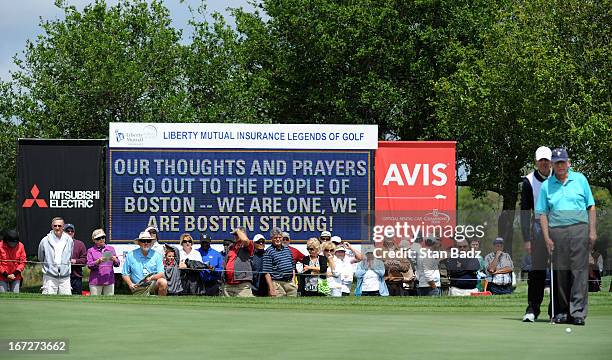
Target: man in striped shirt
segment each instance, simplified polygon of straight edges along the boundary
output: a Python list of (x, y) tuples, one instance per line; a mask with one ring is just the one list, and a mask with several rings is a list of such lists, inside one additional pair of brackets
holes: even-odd
[(268, 287), (270, 296), (297, 296), (297, 286), (292, 280), (294, 275), (293, 266), (293, 260), (292, 253), (288, 246), (283, 244), (283, 238), (282, 231), (278, 228), (273, 228), (270, 233), (270, 237), (272, 244), (266, 251), (263, 257), (263, 271)]

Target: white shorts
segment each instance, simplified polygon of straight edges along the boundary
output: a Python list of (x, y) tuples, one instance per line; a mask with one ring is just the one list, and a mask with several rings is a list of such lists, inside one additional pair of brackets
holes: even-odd
[(64, 295), (71, 295), (71, 285), (69, 276), (61, 278), (50, 276), (43, 274), (43, 279), (42, 294), (49, 295), (57, 295), (55, 294)]
[(450, 287), (449, 290), (449, 296), (469, 296), (472, 294), (470, 293), (478, 292), (478, 290), (477, 288), (471, 289), (462, 289), (454, 287)]

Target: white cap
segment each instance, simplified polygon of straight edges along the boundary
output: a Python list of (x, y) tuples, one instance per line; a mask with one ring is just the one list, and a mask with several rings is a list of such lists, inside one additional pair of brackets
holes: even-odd
[(551, 149), (545, 146), (542, 146), (538, 148), (535, 153), (535, 157), (536, 161), (543, 159), (546, 159), (550, 161), (552, 156), (552, 152)]
[(261, 234), (256, 234), (253, 239), (253, 242), (256, 242), (262, 239), (265, 241), (265, 237)]
[(336, 243), (341, 243), (342, 241), (341, 237), (339, 236), (332, 236), (331, 238), (331, 242)]

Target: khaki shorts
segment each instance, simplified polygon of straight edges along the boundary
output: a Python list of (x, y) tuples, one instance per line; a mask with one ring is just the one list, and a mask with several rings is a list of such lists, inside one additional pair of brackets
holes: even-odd
[(145, 287), (138, 287), (137, 289), (133, 290), (132, 289), (132, 294), (135, 295), (144, 296), (155, 295), (157, 290), (157, 280), (153, 280), (149, 286)]
[(294, 282), (290, 281), (282, 281), (272, 280), (273, 286), (277, 293), (276, 297), (289, 296), (297, 296), (297, 286)]
[(114, 295), (114, 284), (110, 284), (112, 285), (89, 285), (90, 291), (90, 295), (94, 296), (101, 295)]
[(231, 297), (255, 297), (252, 293), (251, 286), (251, 282), (245, 282), (243, 283), (234, 285), (230, 284), (224, 284), (222, 288), (222, 296)]

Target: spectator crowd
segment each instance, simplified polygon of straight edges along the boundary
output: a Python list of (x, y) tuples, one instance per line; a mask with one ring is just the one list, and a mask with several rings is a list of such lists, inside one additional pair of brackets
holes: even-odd
[[(373, 246), (363, 245), (360, 250), (327, 231), (306, 241), (306, 255), (291, 245), (291, 235), (278, 228), (271, 229), (268, 239), (260, 233), (249, 239), (243, 228), (233, 229), (230, 238), (223, 241), (223, 251), (219, 252), (211, 247), (212, 239), (204, 233), (199, 236), (199, 248), (190, 234), (184, 232), (179, 239), (179, 246), (159, 243), (157, 228), (150, 226), (143, 230), (134, 241), (138, 247), (119, 256), (113, 247), (106, 243), (106, 235), (103, 229), (95, 229), (91, 235), (92, 246), (88, 249), (83, 242), (75, 238), (76, 227), (58, 217), (51, 220), (51, 231), (40, 241), (38, 252), (43, 274), (42, 294), (81, 294), (83, 290), (83, 267), (89, 268), (89, 291), (91, 295), (114, 295), (115, 281), (121, 279), (133, 295), (192, 295), (249, 297), (258, 296), (406, 296), (439, 296), (445, 294), (452, 296), (466, 296), (488, 290), (493, 294), (511, 294), (515, 283), (513, 262), (509, 254), (503, 251), (503, 238), (493, 240), (494, 251), (485, 256), (441, 258), (424, 256), (425, 250), (437, 251), (441, 248), (439, 239), (434, 237), (417, 238), (410, 246), (416, 257), (388, 256), (409, 245), (406, 239), (399, 244), (390, 238), (384, 239), (380, 253)], [(15, 230), (6, 233), (0, 245), (0, 292), (19, 292), (22, 271), (26, 265), (26, 254)], [(480, 249), (480, 240), (454, 242), (459, 254)], [(120, 277), (115, 275), (116, 268), (121, 270)]]

